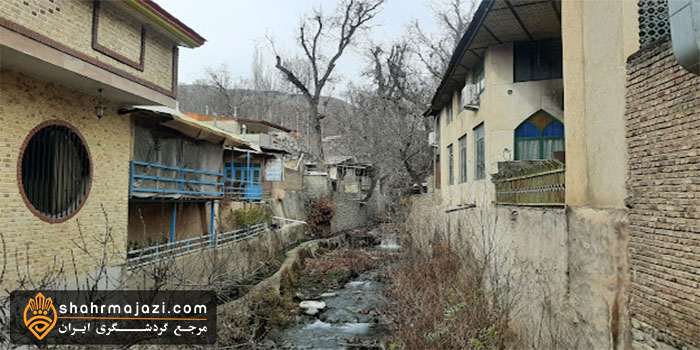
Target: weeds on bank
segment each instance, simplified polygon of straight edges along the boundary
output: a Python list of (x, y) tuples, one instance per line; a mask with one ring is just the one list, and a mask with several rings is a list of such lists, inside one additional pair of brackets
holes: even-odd
[(410, 248), (399, 269), (389, 272), (388, 279), (391, 285), (386, 291), (392, 303), (388, 313), (395, 321), (393, 336), (390, 342), (394, 348), (427, 350), (432, 349), (472, 349), (476, 350), (499, 349), (504, 347), (509, 314), (509, 310), (498, 307), (499, 294), (483, 289), (485, 266), (468, 252), (457, 252), (447, 244), (436, 244), (431, 253), (427, 254)]
[(312, 289), (316, 292), (322, 292), (329, 289), (336, 289), (341, 287), (352, 278), (356, 277), (361, 273), (371, 269), (377, 267), (380, 261), (380, 253), (363, 249), (346, 249), (335, 250), (318, 257), (307, 260), (301, 275), (303, 279), (302, 284), (308, 288)]

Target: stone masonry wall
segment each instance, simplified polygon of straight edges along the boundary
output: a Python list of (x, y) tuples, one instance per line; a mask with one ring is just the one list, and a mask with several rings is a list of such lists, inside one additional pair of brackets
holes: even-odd
[(690, 74), (676, 63), (669, 40), (662, 40), (635, 54), (628, 61), (626, 119), (629, 162), (628, 197), (630, 229), (630, 249), (632, 277), (631, 306), (636, 345), (653, 346), (652, 342), (659, 339), (674, 346), (700, 346), (700, 77)]
[[(97, 98), (6, 70), (0, 70), (0, 228), (6, 252), (0, 259), (5, 271), (2, 290), (11, 290), (19, 285), (19, 280), (30, 275), (35, 284), (48, 273), (63, 268), (64, 278), (75, 281), (74, 273), (84, 273), (97, 268), (95, 258), (102, 256), (103, 246), (97, 243), (109, 228), (113, 240), (106, 246), (110, 266), (123, 265), (125, 257), (128, 211), (129, 165), (131, 141), (131, 122), (129, 118), (117, 115), (117, 111), (121, 106), (106, 101), (107, 111), (99, 121), (93, 113)], [(49, 223), (41, 220), (30, 211), (21, 196), (17, 179), (19, 151), (29, 133), (34, 127), (47, 120), (60, 120), (68, 123), (84, 137), (91, 156), (92, 165), (91, 188), (85, 203), (75, 216), (62, 223)], [(84, 247), (93, 257), (84, 253)]]

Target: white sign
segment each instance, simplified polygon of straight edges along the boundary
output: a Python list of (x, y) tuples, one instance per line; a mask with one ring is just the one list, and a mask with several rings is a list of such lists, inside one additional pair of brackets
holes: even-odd
[(266, 160), (265, 167), (265, 180), (271, 182), (279, 182), (283, 181), (284, 176), (283, 175), (284, 171), (284, 167), (283, 160), (279, 158), (271, 158)]

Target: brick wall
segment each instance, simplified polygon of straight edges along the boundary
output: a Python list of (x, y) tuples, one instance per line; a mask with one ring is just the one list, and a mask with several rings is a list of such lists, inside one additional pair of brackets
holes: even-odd
[(60, 46), (59, 50), (63, 51), (72, 50), (88, 59), (93, 59), (106, 64), (137, 78), (169, 91), (173, 88), (173, 47), (176, 44), (155, 30), (147, 27), (145, 33), (143, 67), (139, 69), (123, 61), (133, 61), (138, 64), (141, 57), (141, 23), (135, 20), (136, 15), (127, 13), (110, 1), (102, 1), (98, 11), (99, 23), (97, 34), (97, 42), (101, 45), (121, 56), (121, 58), (93, 49), (93, 1), (83, 0), (3, 0), (0, 4), (0, 25), (16, 30), (20, 28), (33, 32), (54, 42)]
[[(131, 120), (127, 117), (117, 115), (118, 105), (106, 101), (107, 110), (103, 118), (98, 120), (93, 112), (97, 101), (95, 97), (44, 82), (8, 70), (0, 70), (0, 232), (4, 240), (6, 256), (0, 255), (0, 264), (6, 268), (2, 288), (11, 290), (18, 285), (18, 279), (30, 272), (35, 284), (47, 273), (62, 267), (69, 282), (74, 279), (73, 255), (78, 274), (96, 269), (94, 258), (101, 257), (103, 249), (97, 242), (109, 228), (113, 241), (107, 245), (109, 266), (120, 265), (125, 257), (128, 208), (129, 164), (131, 141)], [(85, 203), (75, 216), (64, 222), (52, 224), (41, 220), (29, 210), (20, 193), (17, 176), (20, 147), (32, 128), (47, 120), (60, 120), (69, 123), (84, 137), (92, 159), (92, 185)], [(89, 256), (80, 248), (86, 248), (94, 257)]]
[[(688, 344), (700, 348), (700, 77), (690, 74), (677, 64), (668, 39), (656, 43), (633, 55), (628, 61), (626, 119), (629, 162), (628, 197), (630, 229), (630, 250), (632, 274), (631, 309), (634, 325), (645, 324), (656, 330), (654, 338), (660, 333), (666, 334), (672, 345)], [(642, 333), (635, 340), (644, 341), (645, 337)]]

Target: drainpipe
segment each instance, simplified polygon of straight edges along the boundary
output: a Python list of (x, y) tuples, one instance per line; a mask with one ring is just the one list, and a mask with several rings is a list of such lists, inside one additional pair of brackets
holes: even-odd
[(177, 206), (177, 202), (173, 202), (171, 217), (171, 224), (170, 241), (171, 243), (175, 241), (176, 221)]

